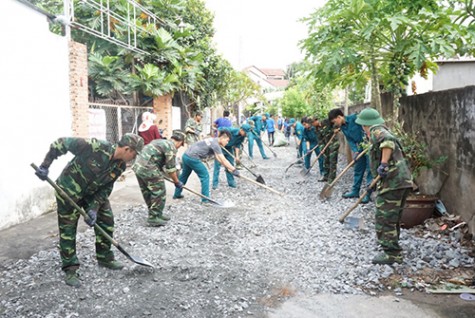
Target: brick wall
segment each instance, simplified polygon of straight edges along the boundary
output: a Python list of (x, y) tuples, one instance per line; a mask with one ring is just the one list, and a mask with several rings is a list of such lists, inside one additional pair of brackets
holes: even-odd
[(72, 116), (72, 128), (73, 136), (80, 137), (89, 137), (88, 99), (88, 76), (87, 53), (87, 46), (76, 42), (70, 41), (69, 44), (69, 66), (70, 70), (69, 74), (70, 86), (70, 104)]
[(157, 125), (159, 129), (163, 129), (164, 137), (169, 138), (172, 133), (172, 95), (166, 95), (164, 96), (155, 97), (153, 101), (153, 106), (154, 112), (157, 116), (157, 120), (162, 120), (161, 124)]

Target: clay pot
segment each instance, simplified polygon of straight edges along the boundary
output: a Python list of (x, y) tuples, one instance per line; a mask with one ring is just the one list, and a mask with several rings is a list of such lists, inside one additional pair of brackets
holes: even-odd
[(438, 197), (426, 195), (412, 195), (407, 198), (405, 207), (404, 207), (401, 219), (401, 228), (410, 228), (423, 223), (428, 218), (432, 217), (435, 207), (435, 203)]

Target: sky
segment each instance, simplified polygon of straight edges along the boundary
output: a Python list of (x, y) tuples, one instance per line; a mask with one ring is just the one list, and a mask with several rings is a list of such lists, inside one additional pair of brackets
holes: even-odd
[(285, 68), (292, 63), (302, 60), (303, 56), (298, 46), (298, 41), (307, 37), (307, 28), (304, 23), (297, 21), (301, 18), (309, 16), (317, 8), (323, 5), (325, 0), (205, 0), (207, 8), (215, 14), (214, 25), (216, 32), (214, 40), (218, 51), (237, 69), (242, 69), (248, 66), (254, 65), (261, 68)]

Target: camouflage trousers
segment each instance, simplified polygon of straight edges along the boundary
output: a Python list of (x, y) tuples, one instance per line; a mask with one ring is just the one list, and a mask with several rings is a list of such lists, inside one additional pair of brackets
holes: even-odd
[(400, 234), (400, 222), (406, 199), (409, 193), (410, 189), (399, 189), (386, 192), (382, 194), (378, 194), (375, 201), (376, 208), (375, 221), (375, 226), (378, 242), (386, 254), (393, 256), (399, 256), (402, 250), (398, 242)]
[(161, 217), (165, 206), (166, 198), (166, 188), (165, 183), (163, 179), (157, 177), (153, 178), (143, 178), (137, 175), (136, 175), (138, 182), (140, 188), (144, 199), (147, 205), (149, 218)]
[(335, 144), (333, 144), (328, 147), (325, 151), (324, 156), (324, 165), (323, 163), (324, 174), (329, 182), (331, 183), (335, 178), (337, 173), (338, 155), (339, 147), (339, 143)]
[[(80, 218), (80, 213), (56, 193), (56, 198), (58, 209), (59, 241), (60, 253), (63, 270), (79, 268), (79, 261), (76, 254), (76, 237), (78, 222)], [(96, 224), (102, 228), (109, 236), (113, 237), (114, 225), (114, 217), (108, 200), (102, 204), (97, 212), (97, 219)], [(114, 260), (114, 255), (111, 249), (111, 242), (105, 237), (99, 231), (95, 230), (96, 242), (95, 240), (96, 258), (100, 261), (110, 261)], [(76, 203), (87, 212), (89, 208), (89, 200), (84, 199)]]

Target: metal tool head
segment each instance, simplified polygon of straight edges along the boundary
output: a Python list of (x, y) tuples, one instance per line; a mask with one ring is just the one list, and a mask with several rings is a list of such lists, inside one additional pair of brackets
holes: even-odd
[(135, 263), (140, 265), (149, 267), (154, 268), (154, 266), (149, 262), (142, 258), (137, 256), (133, 256), (127, 253), (120, 245), (116, 245), (117, 248), (128, 258)]
[(266, 184), (262, 176), (260, 175), (258, 175), (256, 179), (256, 181), (260, 183), (265, 185)]
[(305, 177), (309, 174), (310, 170), (310, 169), (305, 168), (307, 167), (303, 167), (300, 171), (300, 175), (303, 177)]
[(330, 184), (326, 183), (321, 191), (319, 196), (321, 200), (325, 200), (331, 197), (331, 196), (333, 192), (333, 187), (330, 186)]

